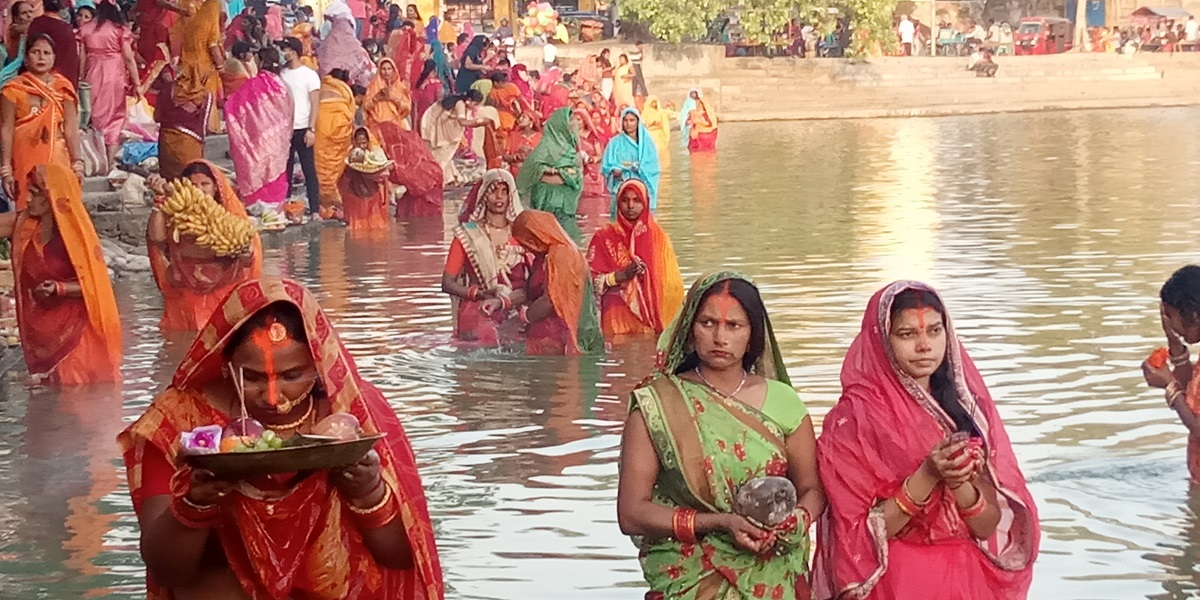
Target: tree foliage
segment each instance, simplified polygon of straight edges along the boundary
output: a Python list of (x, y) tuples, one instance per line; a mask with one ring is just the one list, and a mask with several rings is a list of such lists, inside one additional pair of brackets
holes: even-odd
[[(851, 30), (860, 32), (853, 36), (852, 52), (863, 54), (870, 47), (888, 48), (896, 43), (891, 26), (892, 14), (896, 6), (894, 0), (745, 0), (731, 9), (737, 13), (742, 33), (748, 42), (768, 44), (787, 31), (791, 18), (797, 18), (812, 25), (823, 34), (833, 31), (837, 18), (848, 18)], [(670, 43), (693, 41), (718, 41), (720, 30), (714, 27), (731, 4), (712, 0), (625, 0), (621, 6), (627, 17), (644, 25), (655, 37)], [(829, 9), (834, 9), (838, 12), (832, 15)]]

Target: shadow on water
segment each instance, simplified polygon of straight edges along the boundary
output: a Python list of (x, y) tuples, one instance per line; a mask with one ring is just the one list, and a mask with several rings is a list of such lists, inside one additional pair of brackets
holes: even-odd
[[(1155, 392), (1145, 390), (1136, 366), (1160, 340), (1155, 293), (1171, 269), (1194, 258), (1192, 241), (1200, 223), (1200, 182), (1188, 175), (1200, 161), (1200, 141), (1191, 132), (1200, 109), (1173, 109), (978, 116), (955, 118), (725, 125), (719, 154), (688, 156), (675, 143), (661, 186), (659, 220), (673, 239), (686, 278), (721, 267), (745, 271), (759, 281), (791, 374), (818, 423), (838, 396), (840, 359), (858, 329), (870, 294), (893, 278), (923, 278), (943, 291), (960, 332), (991, 387), (1039, 504), (1046, 532), (1030, 598), (1062, 600), (1183, 599), (1200, 594), (1200, 499), (1187, 482), (1183, 430)], [(634, 547), (615, 525), (616, 463), (628, 392), (654, 364), (654, 339), (619, 345), (602, 358), (527, 357), (519, 349), (481, 350), (451, 343), (449, 301), (440, 291), (440, 278), (458, 205), (451, 201), (443, 218), (402, 221), (384, 235), (364, 235), (329, 226), (290, 231), (266, 239), (266, 273), (296, 278), (314, 289), (366, 377), (379, 385), (403, 420), (420, 459), (452, 598), (501, 599), (536, 597), (551, 589), (571, 599), (636, 598), (641, 577)], [(118, 296), (126, 333), (125, 383), (120, 390), (28, 391), (18, 379), (0, 381), (0, 598), (141, 597), (142, 568), (137, 552), (137, 532), (113, 438), (167, 382), (191, 340), (158, 334), (161, 300), (148, 282), (118, 282)], [(607, 219), (608, 198), (585, 201), (583, 230), (592, 231)]]

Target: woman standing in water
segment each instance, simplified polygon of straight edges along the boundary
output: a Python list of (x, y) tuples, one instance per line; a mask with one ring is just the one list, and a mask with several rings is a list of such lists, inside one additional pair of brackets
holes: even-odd
[(680, 115), (681, 125), (684, 135), (684, 140), (690, 152), (715, 151), (718, 133), (716, 116), (707, 102), (701, 95), (699, 89), (691, 89)]
[(683, 281), (670, 239), (657, 223), (649, 209), (649, 191), (642, 181), (634, 179), (623, 182), (617, 191), (617, 219), (596, 232), (591, 241), (588, 253), (588, 260), (596, 288), (600, 292), (602, 329), (606, 339), (633, 334), (661, 334), (680, 309), (684, 295)]
[(1040, 538), (1037, 512), (1001, 420), (983, 380), (956, 335), (941, 298), (930, 286), (915, 282), (896, 282), (875, 293), (867, 307), (861, 330), (848, 351), (841, 371), (842, 397), (826, 417), (818, 445), (819, 467), (832, 510), (819, 526), (814, 582), (817, 598), (869, 598), (880, 600), (1017, 600), (1027, 596)]
[(442, 290), (457, 302), (454, 338), (492, 346), (499, 344), (502, 326), (511, 319), (510, 312), (525, 302), (526, 261), (524, 248), (512, 235), (512, 224), (523, 209), (513, 178), (506, 170), (494, 169), (486, 172), (476, 192), (470, 196), (463, 210), (463, 222), (456, 228), (442, 278)]
[[(180, 364), (169, 387), (156, 397), (145, 413), (119, 436), (133, 504), (141, 528), (140, 551), (147, 568), (147, 590), (149, 600), (181, 598), (305, 598), (442, 600), (444, 590), (432, 527), (412, 451), (399, 420), (377, 388), (360, 377), (355, 364), (313, 296), (298, 283), (284, 280), (259, 280), (242, 283), (230, 293)], [(210, 472), (189, 468), (180, 458), (180, 434), (208, 425), (226, 425), (240, 415), (243, 401), (249, 416), (284, 438), (312, 432), (315, 423), (334, 413), (353, 414), (364, 432), (387, 434), (364, 459), (345, 468), (237, 481), (218, 479)]]
[(1192, 362), (1189, 346), (1200, 343), (1200, 266), (1189, 265), (1179, 269), (1165, 282), (1160, 291), (1160, 312), (1163, 331), (1167, 341), (1169, 364), (1154, 365), (1154, 359), (1147, 359), (1141, 367), (1148, 386), (1165, 390), (1168, 407), (1176, 412), (1188, 431), (1187, 463), (1192, 481), (1200, 483), (1200, 415), (1200, 378), (1196, 372), (1200, 365)]
[(600, 168), (605, 177), (607, 185), (612, 194), (611, 215), (615, 220), (617, 214), (617, 191), (623, 181), (637, 179), (644, 183), (649, 195), (648, 209), (653, 213), (657, 207), (660, 170), (658, 150), (637, 109), (631, 107), (621, 111), (621, 132), (612, 138), (605, 149)]
[(542, 211), (526, 210), (513, 223), (512, 234), (529, 255), (529, 269), (525, 290), (525, 305), (518, 309), (519, 319), (527, 324), (526, 337), (527, 353), (537, 355), (576, 355), (603, 352), (604, 340), (599, 327), (594, 295), (585, 258), (573, 241), (569, 238), (554, 216)]
[[(638, 537), (644, 574), (652, 589), (646, 598), (701, 600), (745, 598), (811, 599), (808, 577), (809, 524), (823, 513), (826, 503), (818, 474), (813, 423), (805, 406), (791, 386), (765, 308), (755, 285), (740, 274), (726, 272), (705, 276), (691, 288), (665, 349), (661, 374), (634, 391), (622, 440), (617, 511), (621, 531)], [(785, 477), (795, 489), (797, 503), (793, 511), (770, 530), (735, 512), (736, 496), (744, 484), (766, 476)]]
[(119, 381), (122, 356), (122, 332), (114, 294), (97, 235), (82, 201), (82, 192), (77, 178), (63, 165), (50, 164), (34, 168), (21, 188), (23, 210), (18, 213), (8, 212), (0, 217), (0, 237), (11, 239), (17, 315), (22, 349), (30, 375), (35, 381), (63, 385)]
[(526, 159), (516, 179), (521, 196), (528, 198), (533, 208), (553, 214), (565, 231), (578, 243), (582, 241), (582, 234), (576, 216), (583, 190), (583, 175), (578, 150), (578, 132), (571, 120), (571, 110), (561, 109), (553, 114), (545, 126), (540, 143)]
[[(245, 281), (261, 276), (263, 259), (261, 240), (256, 232), (250, 251), (241, 256), (219, 257), (210, 249), (199, 246), (191, 236), (178, 237), (157, 203), (149, 218), (147, 233), (147, 250), (154, 279), (163, 297), (163, 314), (159, 326), (166, 331), (199, 331), (230, 290)], [(183, 168), (182, 176), (231, 213), (242, 218), (248, 218), (245, 208), (222, 171), (210, 162), (198, 159)], [(166, 180), (153, 176), (148, 183), (160, 198), (166, 195)]]

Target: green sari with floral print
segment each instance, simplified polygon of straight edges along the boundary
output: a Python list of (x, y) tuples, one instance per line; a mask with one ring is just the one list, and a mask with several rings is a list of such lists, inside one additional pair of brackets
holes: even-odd
[[(704, 277), (690, 290), (675, 328), (666, 332), (661, 374), (633, 392), (630, 410), (640, 410), (648, 428), (661, 465), (652, 500), (667, 507), (692, 508), (702, 512), (731, 513), (737, 490), (748, 481), (762, 476), (787, 476), (785, 441), (788, 427), (760, 411), (674, 374), (690, 352), (688, 337), (702, 297), (710, 287), (729, 278), (747, 279), (740, 274), (727, 272)], [(672, 539), (637, 539), (642, 567), (652, 592), (646, 598), (701, 600), (724, 600), (762, 598), (777, 600), (811, 600), (808, 576), (809, 539), (793, 517), (775, 530), (777, 540), (771, 553), (759, 556), (737, 547), (726, 532), (704, 535), (696, 545)], [(753, 371), (768, 379), (768, 401), (800, 401), (791, 387), (768, 320), (766, 324), (767, 349)], [(801, 420), (806, 412), (801, 404), (791, 412)]]

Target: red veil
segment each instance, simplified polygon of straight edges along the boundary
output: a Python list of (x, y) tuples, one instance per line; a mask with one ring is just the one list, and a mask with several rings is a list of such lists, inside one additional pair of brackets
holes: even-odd
[(891, 307), (897, 295), (908, 288), (937, 293), (921, 282), (896, 282), (876, 293), (869, 302), (860, 331), (846, 355), (841, 372), (842, 397), (825, 419), (818, 445), (819, 471), (831, 505), (819, 523), (813, 585), (818, 599), (867, 598), (878, 600), (1009, 600), (1026, 598), (1040, 538), (1037, 512), (995, 405), (978, 370), (959, 341), (946, 313), (947, 355), (950, 372), (964, 406), (984, 438), (986, 454), (985, 476), (997, 487), (1002, 516), (996, 532), (987, 540), (973, 540), (954, 503), (952, 494), (941, 484), (935, 489), (926, 512), (913, 518), (895, 537), (887, 538), (880, 502), (895, 495), (905, 478), (917, 469), (934, 445), (955, 429), (953, 422), (935, 401), (909, 377), (895, 369), (887, 339)]
[[(117, 437), (124, 454), (134, 511), (141, 511), (144, 500), (165, 484), (151, 479), (144, 468), (157, 452), (171, 462), (177, 457), (179, 434), (203, 425), (222, 424), (229, 418), (211, 405), (201, 390), (212, 379), (221, 377), (222, 351), (232, 335), (259, 311), (276, 302), (289, 303), (300, 310), (313, 356), (333, 412), (348, 412), (356, 415), (366, 432), (384, 432), (387, 438), (377, 445), (384, 481), (391, 486), (400, 505), (399, 512), (413, 552), (415, 568), (404, 570), (384, 569), (375, 563), (326, 473), (313, 473), (294, 485), (287, 495), (273, 502), (235, 493), (222, 508), (222, 517), (215, 530), (229, 564), (251, 598), (277, 600), (293, 597), (335, 600), (442, 600), (444, 589), (431, 523), (415, 459), (400, 422), (377, 388), (360, 378), (354, 362), (311, 293), (295, 281), (266, 279), (244, 282), (230, 292), (202, 330), (175, 373), (171, 385), (155, 399), (142, 417)], [(147, 586), (149, 600), (170, 600), (171, 594), (148, 577)]]

